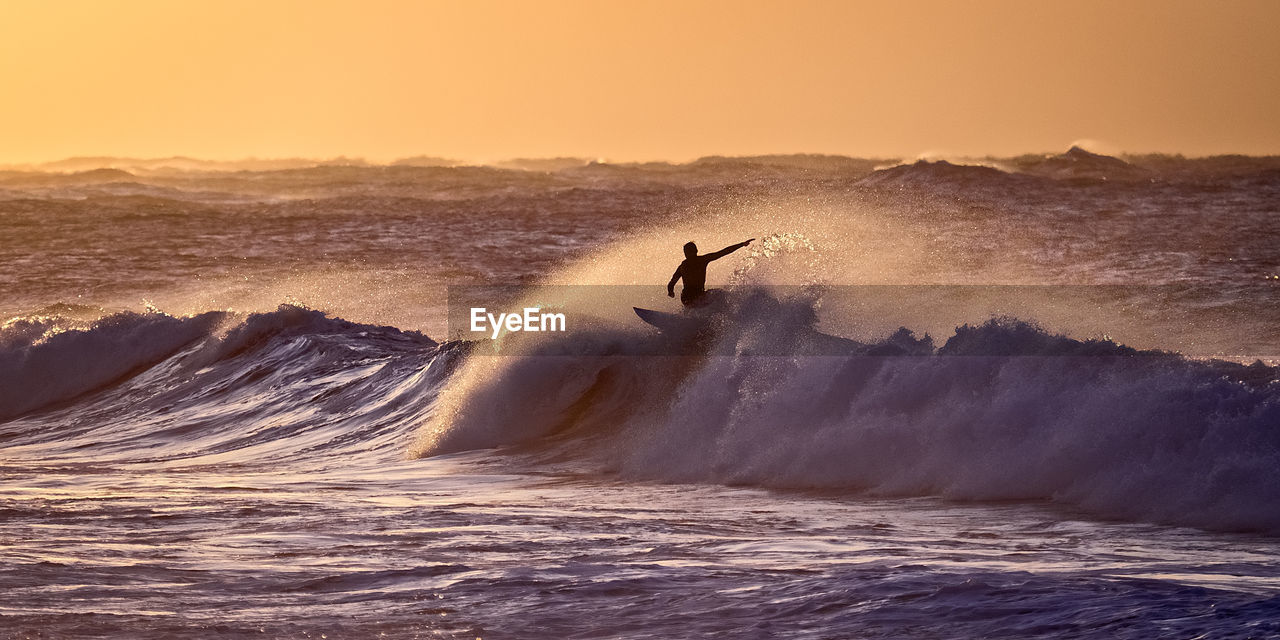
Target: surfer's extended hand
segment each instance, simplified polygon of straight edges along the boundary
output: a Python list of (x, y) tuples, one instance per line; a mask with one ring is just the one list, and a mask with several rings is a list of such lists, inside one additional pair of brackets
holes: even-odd
[(741, 243), (741, 246), (744, 247), (749, 246), (751, 242), (752, 242), (756, 239), (755, 238), (751, 238)]

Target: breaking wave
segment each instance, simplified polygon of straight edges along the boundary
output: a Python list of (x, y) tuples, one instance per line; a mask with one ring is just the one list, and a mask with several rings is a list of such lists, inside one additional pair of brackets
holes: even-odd
[(457, 345), (442, 346), (415, 332), (347, 322), (316, 311), (285, 305), (273, 312), (245, 315), (214, 311), (182, 318), (159, 313), (118, 313), (75, 329), (59, 318), (25, 318), (9, 322), (0, 337), (0, 413), (7, 456), (20, 456), (25, 450), (70, 459), (148, 461), (213, 461), (250, 462), (296, 455), (403, 456), (404, 440), (426, 414), (458, 351)]
[[(568, 334), (541, 334), (523, 356), (489, 356), (469, 343), (439, 344), (416, 332), (349, 322), (296, 306), (250, 316), (218, 311), (180, 318), (157, 313), (119, 313), (84, 325), (53, 316), (11, 320), (0, 333), (0, 413), (7, 460), (29, 456), (91, 462), (246, 463), (319, 456), (346, 463), (403, 458), (407, 445), (417, 457), (497, 447), (511, 464), (531, 463), (640, 481), (712, 483), (888, 496), (940, 496), (960, 500), (1050, 501), (1098, 516), (1280, 534), (1280, 384), (1275, 367), (1191, 360), (1178, 355), (1054, 335), (1032, 324), (1006, 318), (958, 328), (941, 346), (906, 329), (867, 345), (816, 333), (811, 302), (757, 296), (743, 297), (714, 334), (693, 338), (658, 334), (640, 323), (602, 324)], [(814, 340), (827, 340), (819, 355), (802, 355)]]
[(473, 357), (442, 394), (439, 411), (426, 423), (414, 452), (421, 456), (505, 445), (539, 460), (644, 481), (725, 483), (784, 489), (833, 490), (885, 496), (940, 496), (960, 500), (1048, 500), (1100, 516), (1185, 524), (1208, 528), (1280, 532), (1280, 387), (1274, 367), (1188, 360), (1175, 354), (1139, 351), (1107, 341), (1081, 341), (1051, 334), (1031, 324), (1005, 318), (960, 328), (940, 348), (906, 330), (841, 356), (761, 356), (759, 342), (796, 341), (813, 334), (812, 316), (803, 313), (756, 315), (743, 308), (702, 354), (635, 356), (654, 336), (629, 328), (541, 338), (541, 355)]

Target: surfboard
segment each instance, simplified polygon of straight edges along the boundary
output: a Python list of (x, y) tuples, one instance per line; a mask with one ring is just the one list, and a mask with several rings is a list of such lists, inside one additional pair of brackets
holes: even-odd
[(635, 307), (633, 307), (636, 314), (641, 320), (665, 333), (685, 334), (700, 331), (705, 325), (705, 320), (688, 316)]
[[(845, 355), (864, 352), (867, 345), (845, 338), (810, 330), (793, 342), (777, 346), (778, 351), (761, 351), (760, 355)], [(684, 337), (697, 335), (708, 327), (710, 318), (693, 315), (676, 314), (636, 307), (632, 308), (641, 320), (668, 335)]]

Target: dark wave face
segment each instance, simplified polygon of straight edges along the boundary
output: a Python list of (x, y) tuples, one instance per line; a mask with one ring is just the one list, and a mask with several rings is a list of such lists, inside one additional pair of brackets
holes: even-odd
[(104, 317), (86, 327), (23, 340), (11, 325), (1, 336), (8, 338), (0, 363), (6, 450), (15, 455), (52, 455), (63, 461), (196, 463), (207, 458), (259, 462), (303, 456), (402, 457), (404, 432), (412, 430), (423, 418), (456, 355), (420, 334), (332, 319), (317, 311), (285, 306), (274, 312), (244, 316), (215, 311), (185, 318), (126, 312)]

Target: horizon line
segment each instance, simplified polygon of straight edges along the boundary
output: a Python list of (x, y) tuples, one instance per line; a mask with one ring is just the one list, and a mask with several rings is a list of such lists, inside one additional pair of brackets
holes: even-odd
[(1011, 155), (955, 153), (938, 150), (928, 150), (912, 155), (882, 156), (800, 151), (746, 154), (706, 154), (687, 159), (627, 159), (580, 155), (519, 155), (496, 158), (459, 158), (423, 153), (384, 159), (372, 159), (362, 156), (341, 154), (329, 156), (282, 155), (278, 156), (243, 156), (232, 159), (179, 154), (151, 156), (100, 154), (73, 155), (49, 160), (32, 160), (0, 163), (0, 170), (32, 170), (64, 164), (101, 162), (151, 164), (168, 161), (176, 161), (215, 165), (229, 165), (259, 163), (313, 162), (318, 166), (395, 166), (416, 160), (444, 168), (457, 167), (495, 167), (499, 165), (526, 162), (578, 162), (582, 164), (633, 165), (655, 164), (686, 165), (713, 159), (799, 158), (810, 157), (882, 162), (941, 161), (952, 159), (990, 160), (1025, 158), (1029, 156), (1054, 157), (1078, 149), (1098, 155), (1122, 158), (1161, 157), (1178, 157), (1189, 160), (1227, 157), (1268, 158), (1280, 157), (1280, 153), (1259, 154), (1239, 153), (1220, 153), (1192, 155), (1174, 151), (1135, 152), (1092, 149), (1087, 144), (1073, 143), (1064, 151), (1029, 151)]

